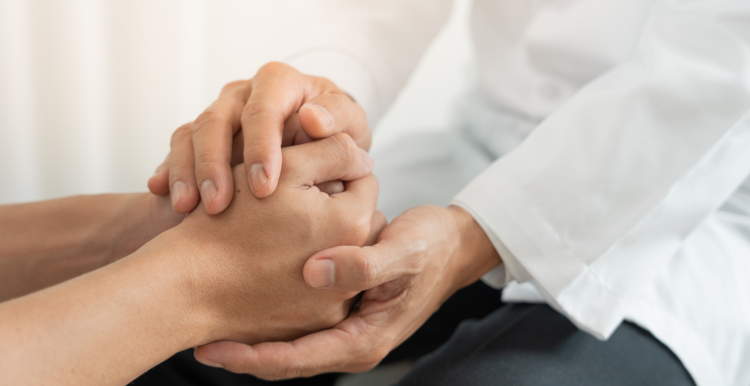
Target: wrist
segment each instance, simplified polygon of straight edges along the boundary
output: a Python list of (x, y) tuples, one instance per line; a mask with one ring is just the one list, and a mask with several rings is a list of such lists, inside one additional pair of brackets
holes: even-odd
[(213, 292), (202, 285), (201, 276), (209, 273), (206, 268), (196, 266), (197, 256), (201, 254), (199, 244), (190, 233), (178, 227), (164, 232), (154, 238), (133, 254), (122, 261), (133, 260), (142, 260), (136, 264), (142, 264), (143, 275), (152, 277), (147, 282), (159, 282), (158, 289), (151, 291), (159, 304), (156, 308), (163, 316), (167, 325), (174, 326), (170, 340), (176, 343), (178, 351), (210, 342), (215, 334), (217, 323), (211, 308)]
[(107, 249), (107, 253), (102, 260), (102, 265), (106, 265), (134, 252), (158, 235), (178, 224), (184, 216), (178, 214), (171, 210), (168, 199), (147, 193), (117, 195), (118, 203), (108, 224), (109, 229), (104, 231)]
[(454, 254), (457, 260), (458, 270), (460, 274), (456, 276), (458, 289), (468, 285), (478, 280), (486, 273), (498, 265), (502, 263), (501, 257), (484, 231), (472, 216), (466, 211), (459, 207), (452, 206), (447, 209), (451, 214), (456, 224), (459, 240), (457, 249)]

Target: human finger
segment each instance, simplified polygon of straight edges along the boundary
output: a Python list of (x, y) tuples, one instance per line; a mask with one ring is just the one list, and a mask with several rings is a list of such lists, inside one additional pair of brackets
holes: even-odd
[(350, 181), (362, 178), (371, 173), (373, 166), (372, 159), (367, 152), (357, 146), (350, 136), (339, 133), (321, 140), (284, 149), (284, 156), (290, 160), (287, 167), (296, 169), (292, 176), (297, 182), (308, 186), (334, 180)]
[(345, 133), (351, 136), (360, 147), (368, 151), (371, 141), (371, 132), (368, 125), (364, 109), (344, 93), (339, 91), (330, 93), (321, 94), (309, 99), (299, 110), (299, 121), (302, 128), (309, 137), (316, 139), (324, 138), (337, 133)]
[(353, 316), (333, 328), (308, 335), (291, 342), (274, 342), (262, 343), (252, 346), (234, 342), (217, 342), (198, 347), (193, 354), (199, 362), (213, 366), (219, 366), (236, 373), (247, 373), (269, 380), (276, 380), (307, 376), (328, 372), (361, 372), (375, 367), (389, 352), (391, 345), (385, 334), (377, 334), (375, 325), (369, 324), (362, 318)]
[(194, 170), (194, 156), (192, 138), (192, 122), (177, 129), (173, 134), (171, 141), (171, 148), (169, 158), (169, 184), (171, 195), (172, 206), (175, 212), (182, 214), (192, 211), (198, 203), (200, 198), (196, 182)]
[(294, 113), (288, 117), (284, 125), (284, 132), (282, 138), (282, 147), (305, 144), (314, 141), (302, 128), (299, 121), (299, 114)]
[[(374, 175), (370, 174), (362, 178), (346, 183), (346, 188), (344, 192), (332, 195), (335, 200), (329, 210), (333, 221), (338, 224), (338, 228), (347, 231), (341, 233), (342, 238), (340, 245), (361, 246), (378, 237), (374, 233), (379, 234), (383, 227), (384, 217), (373, 220), (378, 194), (378, 183)], [(317, 259), (309, 259), (305, 266), (303, 273), (308, 284), (315, 288), (332, 289), (338, 276), (333, 259), (317, 255)], [(337, 290), (341, 287), (336, 285)], [(362, 291), (358, 289), (354, 292)]]
[[(351, 246), (339, 246), (322, 251), (312, 256), (306, 263), (303, 270), (303, 276), (308, 285), (318, 288), (346, 291), (361, 291), (370, 289), (394, 280), (416, 275), (422, 271), (425, 263), (418, 251), (419, 243), (413, 243), (407, 232), (402, 232), (390, 225), (386, 226), (380, 234), (377, 245), (363, 247)], [(322, 267), (328, 268), (323, 271)]]
[(150, 192), (155, 195), (160, 196), (167, 194), (170, 191), (169, 186), (169, 155), (165, 158), (164, 162), (157, 167), (154, 174), (149, 178), (147, 185)]
[(255, 196), (259, 198), (267, 197), (274, 192), (277, 186), (282, 164), (281, 149), (285, 122), (289, 116), (296, 112), (303, 102), (307, 90), (305, 77), (288, 65), (272, 62), (263, 66), (252, 80), (253, 90), (241, 113), (241, 124), (244, 135), (244, 158), (248, 184)]
[(221, 212), (230, 204), (234, 188), (231, 168), (233, 136), (240, 128), (240, 116), (252, 89), (250, 81), (239, 81), (228, 84), (224, 87), (218, 99), (213, 103), (195, 120), (192, 132), (195, 156), (195, 174), (202, 201), (208, 214), (216, 214)]
[(329, 181), (317, 184), (316, 185), (320, 191), (325, 193), (329, 195), (337, 194), (342, 192), (345, 190), (344, 183), (340, 180), (335, 180), (333, 181)]

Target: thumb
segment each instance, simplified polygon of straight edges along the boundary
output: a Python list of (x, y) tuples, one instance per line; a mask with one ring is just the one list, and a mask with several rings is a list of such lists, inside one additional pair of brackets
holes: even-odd
[(303, 275), (306, 283), (312, 287), (342, 291), (364, 291), (397, 279), (418, 274), (422, 268), (419, 259), (413, 259), (414, 254), (409, 249), (402, 246), (403, 241), (398, 239), (381, 238), (378, 243), (372, 246), (361, 247), (351, 246), (339, 246), (315, 254), (307, 261), (303, 270)]

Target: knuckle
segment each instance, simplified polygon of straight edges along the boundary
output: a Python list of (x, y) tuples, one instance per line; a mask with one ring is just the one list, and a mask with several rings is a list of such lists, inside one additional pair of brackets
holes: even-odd
[(195, 169), (196, 175), (204, 177), (208, 176), (214, 171), (216, 166), (225, 161), (218, 157), (213, 154), (203, 153), (205, 154), (196, 154), (195, 159)]
[(187, 164), (187, 163), (180, 160), (174, 160), (170, 165), (169, 173), (170, 179), (176, 178), (180, 178), (184, 176), (189, 176), (191, 170)]
[(280, 72), (285, 73), (291, 71), (295, 71), (292, 67), (286, 64), (279, 62), (273, 61), (265, 64), (259, 69), (258, 74), (260, 76), (265, 76), (280, 73)]
[(355, 222), (352, 226), (351, 231), (353, 236), (356, 240), (358, 245), (362, 245), (366, 240), (369, 235), (371, 226), (371, 218), (360, 216), (359, 220)]
[(221, 93), (225, 93), (232, 92), (239, 89), (246, 87), (247, 81), (243, 80), (236, 80), (238, 81), (234, 81), (227, 84), (222, 88)]
[(196, 168), (202, 167), (201, 168), (211, 164), (217, 163), (222, 161), (221, 157), (211, 153), (201, 153), (195, 155)]
[(357, 146), (353, 139), (349, 135), (345, 133), (338, 133), (330, 137), (331, 141), (330, 142), (334, 148), (334, 152), (336, 152), (343, 161), (351, 162), (356, 159), (355, 155), (357, 151)]
[(242, 116), (247, 119), (255, 116), (259, 114), (263, 114), (275, 111), (275, 105), (269, 101), (262, 99), (258, 99), (260, 100), (249, 101), (245, 107)]
[(269, 100), (263, 99), (259, 99), (257, 100), (249, 101), (243, 110), (240, 119), (243, 127), (247, 127), (260, 118), (270, 118), (276, 120), (282, 125), (284, 120), (282, 112), (278, 110), (278, 106)]
[(230, 126), (229, 120), (224, 115), (217, 111), (211, 108), (209, 108), (199, 115), (192, 127), (193, 135), (198, 134), (199, 135), (205, 131), (215, 127), (226, 127)]
[(369, 235), (371, 226), (371, 215), (364, 214), (365, 210), (361, 207), (353, 208), (348, 205), (336, 209), (333, 214), (337, 220), (336, 223), (342, 229), (347, 230), (341, 233), (341, 239), (342, 245), (363, 246)]
[(192, 124), (183, 125), (173, 132), (171, 139), (172, 147), (177, 143), (182, 142), (183, 140), (192, 136), (191, 128)]
[(358, 261), (358, 270), (361, 275), (361, 284), (369, 288), (375, 284), (380, 272), (380, 267), (377, 262), (371, 259), (363, 258)]

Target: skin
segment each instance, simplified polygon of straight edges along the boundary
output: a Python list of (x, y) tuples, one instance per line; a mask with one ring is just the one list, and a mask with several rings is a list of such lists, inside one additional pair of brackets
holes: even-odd
[[(4, 383), (32, 385), (123, 385), (175, 353), (208, 342), (230, 340), (251, 344), (271, 340), (289, 340), (338, 324), (349, 313), (356, 291), (328, 291), (307, 286), (301, 276), (305, 261), (316, 251), (342, 245), (361, 246), (380, 231), (372, 222), (377, 196), (377, 181), (370, 173), (373, 164), (348, 136), (340, 134), (324, 140), (283, 150), (284, 167), (275, 196), (260, 200), (245, 189), (238, 189), (228, 208), (219, 216), (208, 215), (201, 204), (177, 226), (161, 234), (130, 255), (108, 265), (54, 286), (0, 304), (0, 368)], [(328, 195), (314, 185), (331, 180), (344, 180), (344, 191)], [(241, 165), (234, 169), (234, 178), (244, 183), (245, 173)]]
[(102, 267), (134, 252), (149, 240), (180, 223), (185, 216), (172, 212), (168, 199), (144, 193), (72, 197), (35, 203), (0, 206), (0, 302), (39, 290)]
[(365, 291), (359, 309), (333, 328), (314, 333), (290, 342), (279, 341), (250, 345), (234, 342), (217, 342), (196, 348), (195, 357), (203, 363), (217, 363), (231, 371), (251, 374), (270, 380), (305, 377), (327, 372), (361, 372), (375, 367), (387, 354), (410, 336), (457, 290), (474, 282), (501, 262), (498, 254), (479, 226), (467, 212), (455, 207), (422, 206), (406, 211), (395, 219), (382, 231), (375, 245), (367, 247), (337, 247), (315, 254), (305, 265), (304, 278), (313, 287), (322, 282), (321, 272), (312, 269), (318, 260), (329, 259), (335, 262), (335, 284), (324, 288), (333, 292), (361, 289)]
[(364, 151), (369, 149), (371, 137), (364, 110), (327, 79), (305, 75), (282, 63), (272, 62), (262, 67), (251, 80), (231, 82), (224, 87), (218, 99), (194, 121), (179, 128), (172, 137), (170, 154), (149, 181), (148, 185), (151, 192), (157, 195), (171, 194), (173, 207), (177, 213), (189, 213), (201, 199), (210, 215), (220, 213), (227, 207), (235, 190), (230, 167), (244, 162), (247, 185), (257, 198), (270, 196), (276, 189), (282, 167), (281, 147), (306, 143), (314, 139), (325, 138), (337, 133), (347, 133)]
[[(332, 329), (311, 334), (289, 343), (277, 342), (262, 343), (254, 346), (229, 341), (212, 343), (198, 348), (195, 353), (197, 359), (208, 364), (218, 364), (232, 371), (253, 374), (266, 379), (281, 379), (334, 371), (351, 372), (370, 369), (383, 359), (385, 355), (408, 337), (458, 289), (475, 281), (502, 261), (483, 230), (465, 210), (457, 208), (430, 207), (416, 207), (402, 214), (386, 227), (374, 246), (365, 248), (339, 247), (318, 253), (305, 264), (303, 272), (309, 286), (333, 291), (365, 291), (360, 309)], [(249, 82), (233, 83), (227, 86), (218, 100), (193, 124), (180, 128), (172, 142), (172, 152), (148, 185), (154, 193), (165, 194), (176, 181), (187, 181), (191, 193), (173, 204), (178, 212), (188, 211), (197, 201), (197, 187), (208, 177), (218, 182), (219, 191), (208, 213), (220, 213), (231, 190), (222, 187), (231, 185), (226, 171), (232, 162), (239, 162), (238, 154), (243, 153), (246, 164), (261, 163), (268, 174), (268, 182), (253, 187), (256, 197), (273, 197), (280, 147), (323, 137), (338, 132), (348, 132), (364, 150), (370, 145), (370, 134), (362, 109), (328, 81), (303, 75), (283, 64), (269, 63)], [(325, 108), (328, 114), (318, 114), (305, 106), (314, 103)]]

